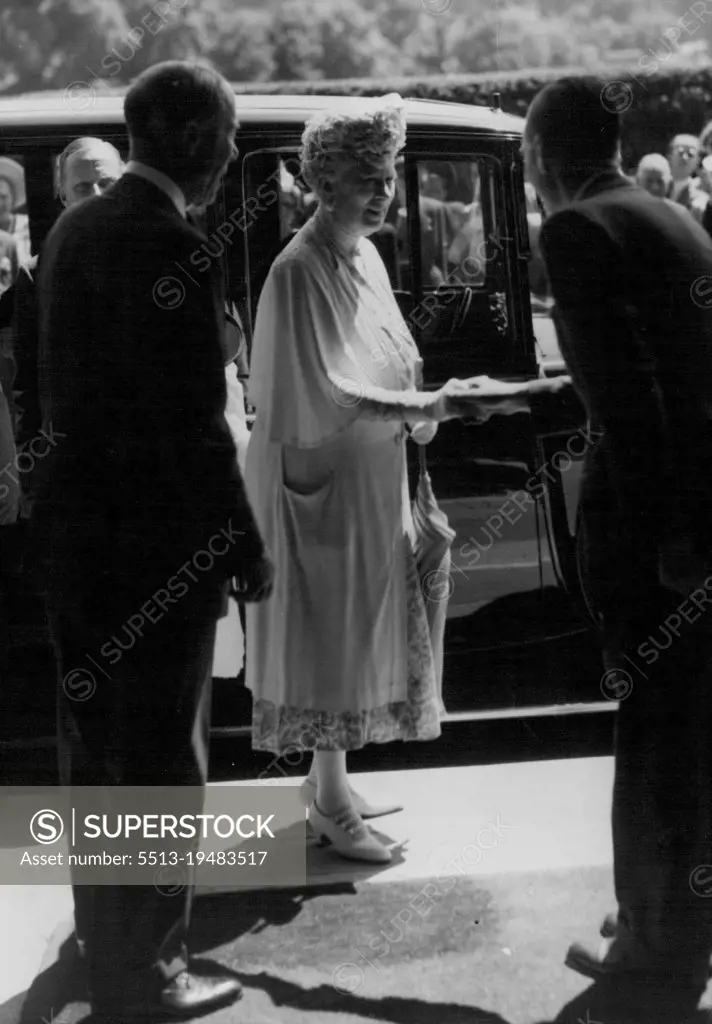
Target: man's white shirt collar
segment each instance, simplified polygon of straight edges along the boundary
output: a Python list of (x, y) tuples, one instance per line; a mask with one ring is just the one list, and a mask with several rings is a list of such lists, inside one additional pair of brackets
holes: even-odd
[(132, 173), (149, 181), (168, 195), (173, 202), (182, 217), (186, 219), (186, 204), (183, 192), (168, 176), (154, 168), (139, 161), (130, 160), (125, 169), (125, 173)]

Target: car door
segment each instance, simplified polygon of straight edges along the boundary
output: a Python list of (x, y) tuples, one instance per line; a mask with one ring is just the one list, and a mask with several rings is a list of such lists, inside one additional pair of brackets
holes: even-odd
[[(584, 689), (579, 682), (582, 653), (590, 660), (590, 635), (566, 589), (551, 542), (550, 487), (555, 486), (547, 478), (550, 457), (558, 453), (559, 438), (539, 436), (537, 423), (527, 414), (493, 418), (485, 424), (458, 422), (443, 424), (427, 455), (436, 496), (456, 533), (452, 553), (445, 664), (445, 700), (451, 710), (502, 710), (566, 703), (579, 699)], [(451, 377), (465, 378), (482, 374), (518, 382), (541, 375), (531, 323), (526, 241), (522, 229), (523, 191), (517, 139), (470, 136), (458, 140), (448, 135), (447, 148), (439, 138), (421, 146), (414, 140), (405, 158), (404, 178), (408, 225), (409, 291), (402, 301), (422, 350), (426, 387), (438, 387)], [(413, 483), (418, 478), (413, 451)]]

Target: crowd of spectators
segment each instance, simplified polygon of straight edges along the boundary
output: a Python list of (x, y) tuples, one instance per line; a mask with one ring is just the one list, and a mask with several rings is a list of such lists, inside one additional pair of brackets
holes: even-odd
[(678, 134), (671, 139), (666, 156), (657, 152), (643, 155), (632, 177), (638, 185), (657, 198), (675, 204), (685, 210), (712, 235), (712, 122), (710, 122), (698, 137), (692, 134)]

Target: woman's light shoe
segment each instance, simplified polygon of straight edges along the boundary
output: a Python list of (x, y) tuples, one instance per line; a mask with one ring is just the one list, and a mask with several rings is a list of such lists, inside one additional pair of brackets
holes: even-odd
[(376, 863), (389, 863), (392, 859), (390, 851), (380, 843), (365, 824), (353, 807), (348, 807), (331, 816), (322, 815), (314, 802), (309, 810), (309, 822), (320, 844), (330, 843), (339, 854), (346, 859)]
[[(371, 804), (350, 787), (350, 793), (354, 808), (359, 816), (366, 820), (394, 813), (403, 810), (402, 805), (395, 803)], [(308, 775), (300, 787), (300, 796), (306, 807), (310, 808), (315, 802), (317, 790), (316, 784)]]

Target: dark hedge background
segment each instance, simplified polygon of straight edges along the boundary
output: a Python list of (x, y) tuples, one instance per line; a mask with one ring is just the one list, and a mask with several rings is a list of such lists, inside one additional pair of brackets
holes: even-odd
[[(627, 169), (634, 167), (642, 156), (649, 152), (664, 152), (671, 137), (679, 132), (690, 132), (697, 135), (712, 117), (712, 68), (689, 71), (675, 69), (647, 76), (642, 72), (635, 78), (629, 73), (617, 73), (616, 79), (604, 70), (596, 73), (608, 87), (607, 102), (621, 110), (623, 121), (623, 161)], [(236, 92), (269, 94), (284, 93), (376, 96), (395, 90), (404, 96), (489, 106), (493, 91), (500, 91), (502, 108), (509, 113), (524, 116), (533, 97), (547, 83), (568, 74), (580, 74), (580, 69), (558, 68), (544, 71), (529, 70), (503, 75), (442, 76), (422, 79), (406, 78), (387, 80), (345, 80), (283, 83), (235, 84)]]

